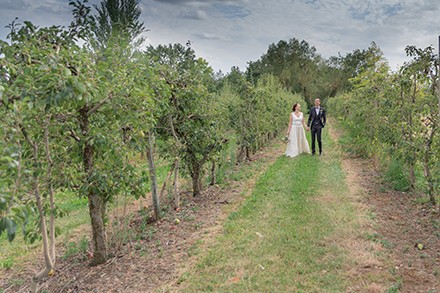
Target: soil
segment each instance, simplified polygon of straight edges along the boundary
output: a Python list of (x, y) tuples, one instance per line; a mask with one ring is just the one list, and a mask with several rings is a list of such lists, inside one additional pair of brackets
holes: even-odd
[[(351, 194), (362, 193), (361, 204), (367, 211), (374, 223), (374, 227), (369, 228), (372, 232), (370, 239), (380, 245), (385, 255), (379, 264), (368, 266), (368, 270), (382, 270), (385, 265), (396, 281), (392, 287), (397, 292), (404, 292), (413, 293), (418, 292), (431, 293), (440, 292), (440, 215), (437, 208), (433, 207), (428, 203), (422, 203), (420, 194), (400, 192), (391, 189), (383, 182), (381, 173), (372, 161), (350, 157), (342, 152), (342, 165), (347, 175), (347, 182)], [(335, 141), (341, 134), (336, 129), (330, 129), (330, 134)], [(375, 292), (374, 288), (368, 292)], [(376, 292), (384, 292), (382, 289)]]
[[(161, 221), (141, 225), (145, 219), (145, 212), (133, 212), (125, 228), (111, 230), (113, 255), (105, 264), (93, 267), (88, 266), (89, 253), (64, 260), (58, 256), (55, 274), (42, 283), (42, 290), (52, 292), (175, 292), (179, 290), (179, 278), (197, 263), (199, 252), (207, 248), (222, 231), (224, 221), (230, 212), (237, 208), (251, 190), (259, 176), (284, 152), (284, 146), (277, 148), (268, 148), (252, 158), (252, 161), (245, 164), (253, 164), (257, 161), (263, 161), (258, 170), (253, 173), (251, 178), (230, 182), (226, 187), (212, 186), (205, 189), (199, 197), (194, 197), (188, 193), (181, 194), (182, 205), (179, 211), (169, 210)], [(385, 266), (391, 271), (397, 281), (395, 285), (399, 292), (440, 292), (440, 217), (436, 210), (425, 204), (417, 203), (415, 194), (392, 191), (382, 184), (380, 174), (369, 161), (343, 156), (342, 165), (347, 175), (347, 183), (351, 192), (362, 196), (357, 199), (359, 208), (368, 210), (375, 223), (373, 242), (382, 247), (385, 257), (379, 262), (374, 262), (355, 269), (348, 277), (361, 276), (367, 269), (369, 274), (381, 276)], [(9, 280), (16, 279), (28, 280), (38, 269), (33, 263), (21, 271), (1, 270), (0, 288), (4, 288), (4, 292), (27, 292), (28, 286), (13, 284)], [(140, 235), (139, 240), (123, 241), (124, 232), (135, 227)], [(383, 287), (370, 286), (367, 292), (383, 292)], [(130, 208), (135, 211), (143, 210), (138, 203)], [(335, 140), (339, 134), (333, 129), (330, 134)], [(58, 247), (59, 255), (64, 255), (63, 247)], [(349, 292), (358, 292), (355, 286)], [(87, 231), (80, 231), (76, 234), (87, 233)]]

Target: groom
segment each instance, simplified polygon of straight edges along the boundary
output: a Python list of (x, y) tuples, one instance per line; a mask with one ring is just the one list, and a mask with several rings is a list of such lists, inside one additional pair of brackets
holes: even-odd
[(322, 156), (322, 143), (321, 136), (322, 128), (324, 128), (326, 123), (326, 117), (324, 108), (320, 107), (320, 99), (315, 99), (314, 104), (316, 105), (310, 109), (307, 125), (308, 126), (307, 130), (311, 129), (312, 147), (312, 155), (315, 155), (316, 148), (315, 147), (315, 141), (317, 138), (319, 149), (319, 155)]

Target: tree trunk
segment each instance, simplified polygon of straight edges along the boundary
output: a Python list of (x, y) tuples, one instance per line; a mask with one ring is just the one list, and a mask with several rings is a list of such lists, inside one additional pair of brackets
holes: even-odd
[[(38, 166), (40, 165), (38, 159), (38, 145), (29, 138), (26, 131), (22, 125), (21, 128), (22, 132), (26, 140), (32, 149), (33, 165), (34, 169), (33, 176), (33, 184), (34, 194), (37, 205), (40, 221), (40, 232), (42, 237), (43, 247), (43, 254), (45, 263), (45, 267), (37, 273), (32, 277), (31, 282), (30, 288), (31, 292), (38, 292), (39, 288), (38, 283), (45, 277), (53, 270), (54, 263), (51, 257), (52, 253), (50, 249), (48, 239), (46, 222), (44, 210), (43, 205), (41, 199)], [(47, 135), (47, 132), (44, 133)]]
[(244, 146), (242, 145), (240, 145), (237, 151), (237, 154), (236, 159), (237, 163), (241, 163), (243, 159), (244, 153)]
[(34, 192), (37, 204), (40, 220), (40, 232), (42, 236), (43, 246), (43, 253), (45, 262), (45, 266), (42, 270), (37, 273), (32, 277), (31, 288), (31, 292), (38, 292), (39, 288), (38, 284), (43, 278), (48, 276), (48, 275), (53, 269), (54, 264), (51, 258), (51, 253), (49, 247), (47, 231), (46, 220), (44, 214), (43, 204), (42, 204), (39, 187), (39, 182), (38, 175), (34, 175), (34, 188), (35, 188)]
[[(103, 218), (103, 198), (99, 194), (95, 194), (90, 187), (87, 192), (89, 208), (89, 213), (91, 220), (94, 253), (91, 261), (91, 265), (96, 265), (104, 263), (107, 259), (107, 248), (105, 230)], [(83, 150), (83, 160), (84, 170), (87, 175), (86, 181), (88, 186), (93, 183), (91, 178), (94, 166), (93, 163), (93, 147), (89, 142), (89, 123), (88, 108), (84, 108), (80, 110), (80, 125), (83, 137), (85, 138)]]
[(415, 173), (415, 167), (413, 163), (410, 163), (409, 169), (410, 185), (410, 189), (413, 190), (415, 189), (415, 180), (416, 182)]
[(429, 158), (428, 160), (426, 153), (425, 155), (424, 162), (424, 172), (425, 178), (427, 182), (428, 186), (428, 193), (430, 200), (431, 204), (434, 206), (436, 206), (435, 192), (434, 188), (434, 184), (432, 178), (432, 177), (428, 163)]
[(174, 172), (175, 166), (175, 162), (173, 162), (171, 166), (170, 170), (167, 175), (162, 186), (161, 190), (159, 194), (159, 201), (162, 202), (164, 201), (164, 195), (167, 188), (167, 184), (171, 177)]
[(250, 161), (251, 160), (250, 155), (249, 146), (246, 146), (245, 149), (245, 157), (247, 161)]
[[(180, 207), (180, 197), (178, 189), (178, 185), (179, 165), (180, 158), (177, 156), (175, 160), (174, 179), (173, 185), (174, 187), (173, 195), (174, 201), (174, 208), (177, 209)], [(173, 119), (171, 115), (169, 115), (168, 120), (170, 125), (171, 131), (176, 143), (180, 150), (183, 146), (176, 134), (174, 127)]]
[(200, 193), (200, 169), (198, 164), (197, 163), (193, 163), (192, 167), (193, 169), (191, 173), (192, 180), (193, 196), (195, 197), (199, 195)]
[(89, 190), (88, 193), (89, 214), (91, 219), (92, 232), (93, 240), (93, 247), (94, 251), (93, 256), (91, 263), (92, 266), (104, 263), (107, 259), (107, 247), (105, 231), (104, 222), (102, 217), (103, 213), (102, 211), (103, 207), (103, 200), (101, 196), (95, 194)]
[(38, 175), (34, 175), (34, 184), (35, 191), (34, 189), (40, 220), (40, 232), (42, 236), (43, 244), (43, 253), (45, 262), (45, 266), (42, 270), (37, 273), (32, 277), (32, 281), (31, 288), (32, 292), (38, 292), (38, 284), (43, 278), (47, 276), (49, 272), (53, 269), (53, 263), (50, 256), (48, 239), (46, 221), (44, 214), (43, 204), (42, 204), (39, 187), (39, 182)]
[(173, 195), (174, 201), (174, 208), (177, 209), (180, 207), (180, 196), (178, 188), (179, 167), (180, 160), (178, 159), (180, 158), (176, 158), (175, 162), (174, 177), (173, 187), (174, 187)]
[[(409, 162), (410, 174), (410, 187), (413, 191), (415, 187), (415, 177), (414, 173), (415, 165), (415, 161), (416, 155), (415, 150), (411, 150), (411, 161)], [(412, 110), (410, 110), (409, 117), (409, 141), (410, 145), (413, 145), (413, 114)], [(416, 85), (417, 86), (416, 80), (415, 78), (413, 90), (413, 94), (411, 98), (411, 105), (415, 105), (415, 98), (417, 89)], [(414, 107), (411, 107), (411, 109), (414, 109)]]
[(429, 136), (426, 142), (425, 147), (423, 162), (424, 168), (424, 175), (428, 185), (428, 194), (430, 198), (430, 201), (433, 206), (436, 206), (435, 191), (434, 184), (429, 164), (430, 160), (430, 156), (432, 143), (435, 131), (436, 130), (434, 125), (433, 124), (433, 129), (429, 130), (430, 132)]
[(216, 181), (216, 164), (215, 160), (212, 160), (211, 171), (211, 180), (210, 185), (213, 186), (215, 185)]
[(155, 220), (158, 220), (160, 217), (160, 204), (158, 195), (157, 191), (157, 187), (156, 172), (154, 162), (154, 150), (153, 152), (154, 146), (154, 136), (155, 135), (150, 132), (148, 134), (148, 138), (149, 142), (147, 152), (147, 156), (149, 168), (149, 171), (151, 179), (151, 187), (152, 199), (155, 216)]
[[(18, 194), (21, 183), (22, 171), (21, 173), (22, 165), (22, 146), (19, 138), (18, 140), (17, 138), (17, 145), (19, 150), (18, 154), (17, 165), (17, 174), (15, 182), (15, 186), (14, 188), (13, 195), (10, 199), (8, 206), (7, 204), (7, 209), (6, 214), (10, 214), (13, 203)], [(18, 123), (15, 125), (18, 132), (20, 131), (20, 127)]]
[(53, 186), (52, 179), (52, 173), (53, 163), (50, 150), (49, 139), (49, 123), (52, 116), (49, 116), (46, 123), (45, 128), (44, 138), (45, 146), (46, 159), (48, 163), (47, 178), (49, 189), (50, 211), (51, 211), (50, 216), (49, 239), (50, 237), (50, 249), (49, 251), (52, 262), (52, 266), (54, 267), (56, 262), (55, 245), (55, 203)]
[[(438, 127), (440, 118), (440, 69), (438, 66), (437, 68), (437, 88), (438, 106), (438, 114), (437, 119), (434, 125), (435, 125), (436, 129)], [(439, 48), (438, 59), (438, 63), (440, 66), (440, 50)], [(440, 36), (439, 34), (438, 41), (439, 47), (440, 45)], [(439, 205), (439, 215), (440, 213), (440, 203)], [(434, 128), (433, 131), (435, 131)]]

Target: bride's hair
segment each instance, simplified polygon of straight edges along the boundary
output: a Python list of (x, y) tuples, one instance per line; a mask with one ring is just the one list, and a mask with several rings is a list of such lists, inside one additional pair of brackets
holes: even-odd
[(292, 111), (295, 111), (297, 106), (299, 105), (299, 103), (295, 103), (292, 108)]

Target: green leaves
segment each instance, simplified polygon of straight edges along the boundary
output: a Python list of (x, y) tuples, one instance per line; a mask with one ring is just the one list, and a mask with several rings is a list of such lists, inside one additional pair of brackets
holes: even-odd
[[(14, 31), (11, 36), (11, 44), (1, 42), (1, 52), (5, 55), (1, 60), (1, 77), (7, 77), (7, 82), (1, 79), (0, 88), (3, 104), (0, 103), (2, 133), (5, 143), (0, 156), (12, 158), (7, 165), (2, 162), (1, 177), (2, 190), (8, 197), (2, 197), (1, 213), (3, 217), (1, 231), (6, 231), (11, 242), (14, 238), (17, 225), (22, 227), (25, 235), (34, 235), (29, 238), (36, 240), (40, 232), (38, 222), (27, 228), (30, 219), (35, 219), (35, 210), (27, 207), (34, 205), (37, 197), (29, 198), (29, 194), (40, 194), (48, 199), (43, 198), (43, 216), (53, 212), (56, 216), (63, 216), (62, 210), (51, 210), (49, 203), (49, 192), (50, 186), (55, 189), (69, 185), (66, 179), (75, 165), (68, 152), (73, 149), (70, 140), (58, 134), (77, 130), (72, 126), (74, 109), (78, 103), (74, 98), (76, 94), (72, 84), (84, 83), (91, 75), (80, 75), (78, 69), (80, 64), (90, 62), (90, 56), (76, 46), (65, 32), (60, 27), (40, 28), (26, 21), (25, 25)], [(73, 70), (72, 64), (78, 67)], [(9, 167), (3, 170), (4, 165)]]
[[(408, 46), (405, 51), (413, 60), (404, 64), (397, 73), (391, 73), (378, 47), (374, 45), (368, 50), (364, 67), (356, 77), (351, 79), (353, 91), (330, 100), (329, 105), (334, 113), (342, 120), (349, 130), (350, 144), (344, 143), (346, 149), (352, 148), (358, 155), (374, 157), (380, 161), (387, 162), (383, 167), (388, 169), (388, 173), (399, 174), (399, 190), (404, 182), (404, 189), (413, 189), (417, 186), (415, 176), (418, 166), (423, 166), (424, 177), (423, 190), (429, 194), (432, 203), (436, 203), (434, 195), (438, 191), (439, 176), (434, 174), (439, 174), (440, 148), (440, 136), (436, 135), (439, 125), (438, 98), (435, 93), (435, 86), (438, 81), (438, 75), (433, 74), (438, 66), (437, 59), (431, 46), (424, 49), (419, 49), (413, 46)], [(392, 162), (399, 162), (397, 169)]]
[(249, 79), (256, 83), (265, 74), (271, 74), (277, 77), (285, 89), (293, 93), (298, 93), (304, 96), (307, 100), (312, 101), (314, 96), (323, 97), (328, 96), (329, 90), (318, 85), (321, 83), (316, 81), (323, 75), (319, 67), (322, 60), (320, 56), (316, 53), (316, 48), (310, 45), (304, 40), (301, 41), (295, 38), (293, 38), (288, 41), (281, 40), (276, 44), (270, 44), (267, 51), (258, 61), (250, 63), (247, 72)]
[(7, 234), (8, 241), (11, 242), (14, 240), (16, 232), (17, 226), (17, 225), (14, 220), (11, 219), (6, 217), (2, 217), (0, 220), (0, 237), (5, 230)]
[[(219, 99), (222, 106), (226, 110), (224, 113), (229, 129), (233, 130), (237, 136), (240, 147), (243, 152), (246, 148), (248, 153), (258, 150), (259, 146), (263, 145), (268, 136), (275, 136), (278, 132), (287, 127), (292, 104), (299, 101), (305, 107), (304, 98), (299, 95), (293, 95), (284, 89), (278, 78), (270, 74), (262, 75), (256, 84), (254, 85), (245, 80), (245, 77), (238, 70), (234, 70), (224, 78), (224, 85), (219, 94)], [(242, 155), (238, 160), (244, 159)]]
[(190, 174), (195, 182), (193, 186), (193, 194), (199, 194), (197, 188), (200, 184), (201, 177), (199, 175), (205, 163), (216, 154), (222, 143), (225, 124), (216, 123), (224, 114), (214, 94), (209, 91), (214, 83), (212, 71), (206, 61), (200, 58), (196, 58), (195, 53), (191, 48), (178, 44), (165, 46), (161, 45), (156, 48), (150, 46), (145, 53), (146, 57), (151, 60), (158, 73), (160, 79), (164, 84), (158, 83), (155, 90), (158, 103), (161, 107), (159, 111), (155, 113), (163, 128), (158, 130), (159, 136), (167, 143), (164, 156), (181, 157)]

